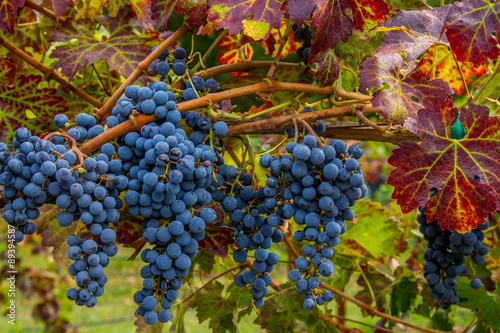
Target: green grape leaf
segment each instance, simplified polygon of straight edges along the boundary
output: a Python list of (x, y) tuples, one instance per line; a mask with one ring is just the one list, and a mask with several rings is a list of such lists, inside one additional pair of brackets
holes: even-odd
[(357, 243), (376, 259), (381, 260), (384, 255), (396, 257), (407, 249), (408, 245), (403, 237), (401, 228), (396, 225), (392, 217), (392, 212), (377, 202), (362, 199), (357, 201), (355, 222), (348, 226), (347, 232), (343, 235), (343, 239)]
[[(386, 287), (392, 282), (388, 276), (380, 272), (373, 266), (361, 263), (359, 265), (364, 275), (360, 274), (357, 280), (357, 283), (362, 289), (356, 293), (355, 298), (367, 304), (371, 304), (372, 306), (376, 306), (377, 309), (382, 310), (386, 306), (389, 301), (387, 297), (378, 297), (380, 293), (384, 292)], [(362, 312), (365, 314), (369, 314), (363, 309)]]
[(0, 29), (12, 34), (14, 31), (15, 22), (17, 14), (18, 7), (23, 7), (25, 0), (0, 0)]
[[(464, 233), (476, 227), (478, 222), (487, 219), (486, 212), (493, 212), (500, 209), (500, 155), (497, 151), (500, 147), (500, 117), (489, 118), (489, 107), (472, 104), (460, 111), (460, 121), (467, 132), (461, 140), (455, 140), (450, 137), (450, 129), (458, 117), (458, 109), (453, 108), (453, 103), (450, 101), (433, 109), (423, 109), (418, 112), (418, 119), (409, 118), (404, 126), (422, 139), (421, 144), (407, 141), (399, 142), (399, 148), (394, 150), (388, 162), (395, 167), (386, 182), (395, 187), (392, 197), (401, 207), (404, 214), (420, 206), (427, 206), (428, 221), (437, 220), (441, 228)], [(439, 191), (429, 200), (429, 193), (432, 187)], [(476, 182), (473, 176), (479, 176), (481, 182)]]
[(282, 5), (279, 1), (273, 0), (233, 0), (229, 1), (225, 0), (210, 0), (209, 3), (210, 8), (208, 12), (208, 20), (213, 23), (218, 28), (228, 29), (229, 34), (233, 35), (243, 31), (246, 35), (251, 37), (256, 40), (265, 39), (269, 38), (271, 27), (279, 28), (283, 14), (280, 9)]
[(500, 287), (500, 282), (497, 282), (495, 290), (491, 293), (486, 291), (483, 287), (476, 289), (471, 288), (469, 279), (465, 277), (459, 277), (456, 291), (460, 298), (459, 306), (461, 307), (470, 309), (475, 311), (476, 316), (479, 318), (479, 322), (483, 322), (484, 327), (490, 327), (494, 332), (498, 332), (500, 329), (500, 293), (499, 295)]
[(364, 68), (359, 72), (360, 84), (361, 89), (366, 89), (371, 87), (378, 88), (384, 84), (388, 84), (390, 88), (377, 90), (373, 95), (372, 102), (373, 106), (380, 107), (384, 116), (394, 121), (402, 122), (409, 117), (415, 118), (419, 109), (433, 107), (437, 101), (444, 99), (454, 93), (449, 84), (441, 79), (437, 79), (429, 81), (416, 75), (406, 74), (406, 69), (403, 65), (403, 59), (398, 53), (390, 54), (378, 54), (378, 53), (364, 61), (361, 65)]
[(264, 306), (260, 309), (260, 315), (256, 318), (255, 323), (259, 324), (267, 332), (275, 333), (282, 332), (297, 332), (297, 328), (306, 326), (299, 331), (320, 333), (335, 332), (335, 328), (327, 322), (320, 320), (318, 316), (320, 312), (318, 305), (312, 311), (305, 311), (303, 307), (304, 297), (302, 293), (297, 292), (294, 281), (280, 286), (283, 290), (277, 295), (266, 300)]
[(191, 307), (196, 308), (196, 315), (200, 323), (208, 320), (210, 329), (214, 332), (236, 332), (235, 324), (238, 314), (237, 309), (243, 306), (247, 306), (251, 298), (243, 288), (239, 288), (233, 285), (229, 288), (228, 292), (224, 292), (224, 285), (218, 281), (213, 282), (205, 285), (203, 292), (196, 294), (189, 303)]
[(404, 314), (409, 309), (412, 304), (416, 299), (416, 297), (419, 293), (417, 279), (413, 276), (403, 276), (394, 286), (392, 295), (391, 310), (391, 314), (394, 316), (399, 317), (400, 313)]
[(46, 132), (50, 131), (53, 116), (59, 113), (63, 113), (68, 109), (63, 98), (55, 95), (57, 89), (51, 88), (37, 88), (44, 78), (40, 75), (31, 74), (27, 76), (22, 74), (16, 78), (13, 77), (13, 65), (6, 61), (0, 59), (0, 68), (2, 68), (0, 79), (0, 137), (11, 139), (16, 129), (23, 126), (29, 128), (33, 135), (40, 135)]
[(321, 0), (288, 0), (287, 11), (289, 15), (291, 20), (295, 20), (298, 26), (301, 26), (303, 22), (311, 16), (315, 7)]
[(142, 47), (146, 40), (135, 33), (131, 15), (123, 15), (112, 20), (101, 16), (102, 25), (109, 33), (109, 37), (96, 37), (94, 31), (95, 27), (95, 23), (88, 21), (82, 24), (75, 23), (59, 30), (50, 39), (51, 42), (60, 42), (65, 43), (56, 47), (50, 56), (58, 60), (53, 66), (61, 69), (63, 74), (72, 80), (78, 71), (82, 69), (86, 63), (93, 63), (101, 59), (108, 59), (109, 64), (112, 69), (119, 70), (124, 77), (129, 77), (138, 65), (148, 54)]

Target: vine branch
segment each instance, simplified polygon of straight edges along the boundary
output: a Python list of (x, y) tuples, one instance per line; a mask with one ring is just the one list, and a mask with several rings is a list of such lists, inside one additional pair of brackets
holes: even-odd
[(70, 83), (66, 79), (59, 75), (55, 69), (47, 66), (39, 62), (34, 58), (25, 52), (9, 42), (5, 38), (0, 37), (0, 45), (2, 45), (15, 55), (19, 57), (44, 74), (44, 76), (48, 78), (57, 82), (71, 91), (82, 99), (88, 102), (93, 106), (98, 108), (102, 106), (102, 104), (100, 101), (89, 95), (79, 88)]

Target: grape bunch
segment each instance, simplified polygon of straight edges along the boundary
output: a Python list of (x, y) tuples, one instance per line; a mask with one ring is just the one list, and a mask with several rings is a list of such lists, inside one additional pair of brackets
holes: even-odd
[(279, 256), (274, 252), (267, 251), (275, 243), (283, 241), (283, 232), (276, 227), (283, 225), (284, 221), (279, 216), (279, 211), (283, 205), (279, 205), (275, 197), (280, 190), (277, 186), (278, 182), (275, 177), (268, 177), (266, 186), (255, 192), (252, 188), (253, 176), (240, 168), (224, 164), (219, 166), (217, 175), (219, 188), (217, 195), (221, 202), (221, 209), (230, 216), (227, 226), (232, 227), (235, 231), (232, 235), (235, 239), (235, 245), (237, 249), (233, 254), (234, 261), (242, 263), (247, 261), (249, 251), (255, 251), (251, 270), (245, 272), (235, 276), (235, 284), (240, 287), (252, 285), (251, 291), (255, 307), (260, 308), (264, 303), (264, 297), (269, 293), (267, 288), (271, 282), (269, 273), (273, 271), (274, 267), (279, 261)]
[(360, 145), (352, 145), (348, 150), (344, 141), (338, 140), (333, 141), (328, 145), (318, 149), (317, 138), (312, 135), (306, 135), (301, 143), (291, 142), (286, 145), (287, 154), (283, 155), (278, 158), (267, 155), (261, 156), (260, 163), (263, 167), (270, 169), (271, 175), (279, 179), (279, 187), (284, 189), (280, 198), (282, 202), (286, 202), (280, 212), (280, 216), (284, 219), (293, 219), (296, 224), (306, 226), (301, 230), (297, 230), (294, 235), (294, 239), (299, 242), (309, 242), (313, 244), (305, 244), (302, 250), (303, 256), (298, 258), (295, 263), (296, 268), (290, 271), (289, 279), (296, 282), (296, 289), (305, 294), (304, 308), (311, 311), (316, 304), (321, 305), (333, 299), (333, 293), (319, 290), (320, 282), (318, 276), (328, 277), (332, 275), (334, 270), (333, 264), (329, 259), (334, 255), (333, 247), (340, 243), (340, 235), (346, 232), (345, 220), (353, 220), (354, 212), (351, 207), (355, 205), (356, 201), (366, 195), (367, 189), (357, 160), (362, 156), (363, 151)]
[(309, 56), (313, 33), (310, 28), (310, 25), (306, 24), (302, 27), (299, 27), (295, 22), (292, 26), (292, 30), (294, 33), (295, 41), (302, 42), (302, 46), (298, 48), (296, 52), (299, 58), (307, 65), (309, 61)]
[[(424, 265), (424, 276), (430, 289), (430, 294), (432, 298), (439, 299), (439, 306), (443, 309), (449, 309), (451, 305), (459, 303), (459, 297), (455, 289), (457, 285), (457, 276), (468, 276), (469, 270), (465, 265), (465, 260), (466, 256), (470, 256), (476, 265), (481, 265), (485, 263), (485, 255), (489, 253), (489, 247), (482, 243), (485, 236), (483, 232), (489, 227), (489, 221), (487, 218), (483, 224), (478, 224), (476, 228), (469, 231), (463, 234), (456, 232), (452, 232), (448, 229), (442, 230), (436, 220), (431, 222), (427, 222), (426, 207), (420, 207), (417, 220), (420, 225), (419, 229), (427, 243), (427, 248), (424, 253), (424, 257), (426, 261)], [(471, 287), (478, 290), (482, 285), (481, 280), (474, 278), (471, 282)]]

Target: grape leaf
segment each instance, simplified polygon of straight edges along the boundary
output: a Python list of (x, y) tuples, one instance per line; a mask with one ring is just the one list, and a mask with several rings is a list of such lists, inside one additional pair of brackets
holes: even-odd
[(14, 31), (15, 21), (18, 7), (23, 7), (25, 0), (0, 0), (0, 29), (12, 34)]
[(7, 61), (0, 59), (0, 68), (2, 68), (0, 79), (0, 137), (6, 137), (11, 138), (17, 128), (24, 126), (30, 129), (33, 135), (40, 135), (50, 130), (51, 120), (54, 115), (58, 113), (63, 113), (68, 109), (63, 98), (55, 95), (57, 90), (53, 88), (38, 88), (39, 83), (43, 80), (43, 76), (31, 74), (27, 76), (23, 74), (14, 79), (13, 76), (12, 65)]
[(132, 248), (135, 250), (133, 254), (128, 260), (134, 260), (137, 255), (146, 243), (142, 236), (143, 230), (142, 219), (136, 216), (131, 215), (128, 211), (128, 209), (124, 209), (120, 211), (120, 222), (112, 225), (113, 229), (115, 230), (117, 235), (116, 242), (118, 244), (122, 244), (126, 247)]
[(200, 26), (204, 26), (207, 22), (207, 17), (208, 5), (206, 2), (202, 2), (196, 6), (191, 8), (186, 11), (186, 16), (185, 23), (190, 27), (194, 29), (196, 29), (200, 27)]
[(396, 257), (407, 249), (408, 245), (402, 236), (402, 232), (400, 228), (394, 224), (394, 220), (389, 218), (392, 212), (385, 208), (379, 203), (366, 200), (358, 200), (356, 208), (356, 213), (355, 222), (348, 229), (344, 237), (345, 240), (352, 240), (361, 246), (377, 260), (381, 260), (386, 255)]
[(257, 40), (263, 39), (267, 39), (270, 33), (271, 27), (279, 28), (283, 14), (280, 9), (282, 5), (279, 1), (273, 0), (234, 0), (230, 1), (224, 0), (210, 0), (209, 3), (210, 8), (208, 12), (208, 20), (214, 23), (217, 28), (222, 28), (227, 29), (230, 35), (236, 34), (243, 30), (245, 34)]
[[(359, 263), (359, 267), (364, 275), (360, 274), (357, 280), (357, 283), (362, 289), (356, 293), (355, 298), (367, 304), (372, 304), (374, 307), (376, 303), (376, 308), (382, 311), (389, 301), (389, 299), (385, 297), (378, 297), (386, 288), (392, 282), (389, 276), (379, 271), (374, 266), (363, 263)], [(363, 309), (361, 313), (368, 315), (367, 311)]]
[(288, 0), (287, 11), (291, 20), (295, 20), (298, 26), (301, 26), (303, 22), (311, 16), (315, 7), (320, 0)]
[[(428, 221), (437, 220), (443, 231), (447, 228), (464, 233), (477, 226), (478, 222), (487, 219), (486, 211), (492, 212), (500, 208), (500, 155), (496, 150), (500, 148), (500, 117), (489, 118), (489, 107), (474, 104), (460, 110), (460, 121), (467, 132), (462, 140), (453, 140), (450, 136), (450, 127), (457, 121), (458, 113), (451, 101), (435, 109), (423, 109), (418, 112), (418, 119), (409, 118), (404, 126), (422, 139), (422, 144), (407, 141), (399, 143), (399, 148), (395, 150), (387, 162), (397, 168), (390, 173), (387, 183), (395, 187), (392, 198), (397, 200), (404, 214), (420, 206), (427, 206)], [(430, 188), (436, 188), (439, 192), (429, 200)], [(473, 180), (476, 174), (481, 178), (481, 184)]]
[(476, 0), (468, 0), (461, 2), (454, 2), (448, 18), (448, 24), (446, 33), (452, 49), (457, 56), (458, 60), (469, 64), (469, 67), (485, 64), (489, 58), (495, 60), (499, 58), (499, 47), (498, 37), (500, 34), (500, 4), (498, 1)]
[[(5, 32), (0, 31), (0, 37), (4, 38), (16, 46), (22, 49), (29, 47), (33, 48), (33, 50), (40, 53), (47, 48), (47, 44), (44, 39), (41, 38), (40, 30), (40, 26), (37, 21), (39, 21), (33, 9), (29, 7), (25, 6), (17, 11), (17, 18), (16, 20), (17, 24), (14, 28), (14, 31), (12, 36)], [(7, 57), (11, 57), (12, 53), (7, 49), (5, 47), (0, 53), (4, 53)]]
[(139, 333), (161, 333), (163, 330), (164, 323), (157, 321), (154, 325), (150, 325), (146, 323), (143, 316), (140, 316), (136, 310), (133, 315), (137, 318), (134, 322), (135, 327), (136, 325), (136, 332)]
[(66, 241), (68, 236), (75, 233), (78, 224), (75, 222), (67, 227), (61, 227), (57, 222), (57, 215), (62, 210), (53, 205), (49, 205), (47, 204), (42, 207), (38, 208), (40, 212), (40, 217), (32, 222), (36, 225), (36, 232), (42, 237), (42, 246), (49, 247), (53, 247), (52, 254), (55, 261), (68, 267), (72, 262), (67, 255), (67, 251), (69, 250), (69, 246)]
[(200, 247), (204, 249), (210, 249), (214, 255), (217, 255), (223, 258), (227, 257), (228, 253), (228, 246), (235, 243), (231, 233), (235, 232), (234, 229), (224, 226), (217, 226), (213, 223), (207, 223), (205, 229), (205, 238), (198, 242)]
[(418, 288), (418, 284), (414, 276), (403, 276), (395, 285), (392, 293), (391, 304), (391, 314), (394, 316), (399, 316), (401, 312), (404, 314), (409, 309), (412, 304), (416, 299), (416, 297), (419, 293)]
[(421, 11), (401, 11), (395, 14), (394, 16), (380, 24), (379, 27), (392, 28), (396, 30), (387, 31), (387, 34), (377, 52), (381, 54), (393, 54), (401, 51), (405, 53), (407, 63), (411, 63), (434, 44), (439, 43), (449, 45), (446, 35), (442, 35), (445, 24), (451, 5), (438, 7), (431, 10), (425, 9)]
[[(286, 28), (286, 23), (283, 21), (279, 29), (272, 28), (271, 33), (269, 38), (262, 42), (262, 45), (265, 51), (265, 54), (275, 57), (281, 43), (280, 35), (284, 35)], [(285, 58), (288, 54), (296, 52), (298, 48), (303, 44), (296, 41), (293, 32), (289, 33), (289, 34), (281, 53), (280, 57)]]
[[(436, 78), (440, 78), (449, 83), (451, 87), (457, 95), (462, 95), (464, 89), (464, 85), (458, 69), (452, 55), (445, 46), (437, 45), (430, 48), (428, 53), (425, 53), (422, 58), (416, 71), (423, 76), (429, 78), (430, 78), (433, 72)], [(476, 66), (473, 68), (466, 67), (461, 64), (461, 68), (464, 75), (465, 82), (467, 83), (471, 81), (473, 75), (477, 78), (487, 72), (487, 67), (483, 65)], [(434, 60), (442, 60), (436, 64)], [(432, 70), (435, 66), (435, 71)]]
[[(142, 49), (145, 40), (141, 38), (135, 33), (131, 15), (120, 16), (112, 20), (104, 17), (101, 17), (103, 27), (110, 33), (109, 37), (103, 37), (99, 40), (94, 33), (95, 23), (87, 21), (83, 24), (77, 23), (59, 30), (49, 40), (53, 42), (63, 42), (64, 44), (56, 47), (50, 56), (53, 58), (58, 59), (54, 66), (62, 69), (63, 75), (64, 73), (71, 81), (78, 71), (87, 63), (93, 63), (100, 59), (107, 58), (111, 68), (119, 70), (124, 77), (128, 77), (142, 60), (149, 54)], [(75, 39), (79, 40), (76, 43), (71, 41)]]
[(378, 24), (386, 20), (389, 15), (389, 7), (387, 3), (383, 0), (346, 0), (353, 11), (353, 20), (355, 28), (364, 32), (366, 32), (371, 29)]
[(311, 26), (316, 26), (317, 29), (314, 35), (310, 51), (310, 63), (314, 61), (317, 56), (322, 52), (326, 52), (330, 49), (334, 49), (340, 39), (345, 43), (351, 35), (354, 27), (352, 19), (349, 16), (347, 12), (351, 10), (347, 2), (339, 0), (329, 0), (324, 6), (320, 6), (320, 10), (315, 11), (311, 22)]
[[(316, 63), (317, 72), (315, 73), (315, 77), (322, 86), (328, 86), (332, 85), (339, 76), (340, 70), (340, 66), (338, 57), (335, 53), (334, 49), (327, 49), (329, 50), (319, 52), (315, 57), (313, 61)], [(312, 59), (308, 60), (311, 64)]]
[[(303, 69), (299, 67), (283, 66), (279, 66), (274, 73), (273, 78), (274, 79), (281, 82), (285, 82), (310, 83), (307, 79), (303, 78), (299, 78), (299, 76), (303, 71)], [(298, 100), (292, 100), (300, 94), (300, 92), (284, 91), (275, 91), (272, 95), (270, 100), (275, 106), (288, 101), (292, 101), (292, 105), (305, 104), (309, 99), (311, 95), (310, 93), (306, 93), (301, 96)]]
[(377, 54), (361, 63), (363, 68), (358, 75), (361, 83), (361, 89), (372, 87), (378, 88), (385, 83), (391, 86), (387, 89), (380, 89), (374, 93), (372, 101), (373, 105), (381, 108), (384, 116), (391, 120), (401, 122), (408, 117), (416, 117), (417, 112), (422, 108), (431, 107), (438, 101), (454, 93), (449, 84), (440, 79), (436, 79), (428, 81), (424, 78), (419, 78), (415, 75), (404, 75), (405, 68), (402, 64), (402, 58), (398, 53), (390, 54)]
[(50, 0), (57, 21), (62, 16), (64, 16), (69, 8), (73, 8), (74, 6), (73, 0)]
[(492, 293), (487, 293), (483, 286), (479, 289), (473, 289), (470, 287), (470, 283), (468, 279), (464, 277), (459, 277), (458, 284), (456, 288), (456, 292), (460, 297), (460, 301), (459, 306), (470, 309), (475, 310), (475, 314), (479, 318), (479, 322), (483, 322), (484, 325), (493, 329), (493, 332), (498, 332), (500, 329), (500, 306), (499, 301), (500, 282), (496, 282), (496, 290)]
[[(241, 34), (231, 35), (227, 34), (217, 43), (215, 48), (222, 51), (217, 56), (217, 63), (228, 64), (237, 63), (246, 60), (251, 60), (253, 55), (253, 48), (249, 42), (248, 38)], [(235, 77), (239, 77), (242, 73), (234, 72), (228, 73)], [(241, 53), (244, 55), (245, 59), (241, 58)]]

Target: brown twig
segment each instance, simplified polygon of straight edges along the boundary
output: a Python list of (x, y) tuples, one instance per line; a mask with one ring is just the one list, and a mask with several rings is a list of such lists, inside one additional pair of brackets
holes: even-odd
[(373, 328), (376, 330), (382, 331), (385, 332), (394, 333), (396, 332), (392, 330), (384, 327), (376, 326), (372, 325), (359, 321), (355, 320), (342, 316), (335, 315), (333, 314), (329, 314), (333, 317), (339, 319), (339, 322), (346, 321), (348, 321), (362, 325)]
[(0, 36), (0, 45), (2, 45), (10, 51), (15, 55), (19, 57), (44, 74), (44, 76), (48, 78), (57, 82), (71, 91), (84, 100), (88, 102), (95, 107), (101, 107), (102, 103), (98, 100), (91, 96), (69, 82), (57, 73), (55, 69), (44, 65), (5, 39)]
[(185, 34), (190, 31), (190, 27), (184, 25), (180, 28), (170, 36), (161, 44), (148, 56), (143, 60), (129, 77), (122, 84), (96, 113), (97, 117), (101, 119), (105, 119), (110, 112), (112, 108), (116, 102), (124, 92), (126, 87), (132, 84), (141, 76), (143, 71), (147, 70), (149, 64), (161, 54), (165, 50), (178, 39)]
[(57, 19), (54, 13), (48, 9), (36, 3), (31, 0), (26, 0), (25, 2), (25, 6), (27, 6), (33, 9), (50, 18), (63, 24), (67, 21), (64, 17), (59, 17), (59, 19)]
[(386, 129), (372, 122), (367, 118), (363, 115), (363, 110), (360, 108), (356, 108), (356, 109), (355, 113), (360, 122), (373, 128), (381, 133), (387, 132), (386, 131)]
[(268, 72), (266, 76), (267, 79), (271, 80), (273, 76), (274, 72), (278, 65), (279, 60), (283, 49), (286, 44), (291, 29), (292, 23), (293, 22), (289, 21), (286, 28), (284, 35), (282, 37), (277, 53), (271, 66), (270, 67)]
[(291, 120), (293, 120), (294, 130), (295, 131), (294, 138), (294, 142), (298, 142), (299, 132), (297, 121), (297, 118), (295, 117)]
[(318, 147), (321, 148), (323, 148), (324, 144), (322, 143), (320, 139), (316, 133), (312, 128), (309, 123), (302, 119), (299, 119), (299, 120), (314, 137), (316, 138)]
[(349, 328), (342, 324), (320, 313), (319, 312), (318, 316), (321, 320), (329, 323), (334, 326), (339, 330), (346, 333), (363, 333), (363, 332), (356, 328)]

